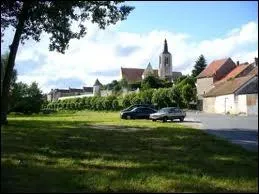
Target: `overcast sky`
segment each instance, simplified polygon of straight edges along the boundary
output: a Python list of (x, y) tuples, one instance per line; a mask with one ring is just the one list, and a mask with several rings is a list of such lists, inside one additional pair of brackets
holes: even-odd
[[(158, 58), (163, 48), (164, 39), (167, 39), (169, 51), (172, 55), (173, 67), (173, 71), (180, 71), (184, 74), (190, 73), (196, 60), (200, 54), (204, 55), (209, 65), (213, 60), (230, 57), (235, 61), (246, 62), (253, 62), (258, 55), (258, 2), (186, 2), (156, 2), (128, 2), (127, 4), (135, 6), (135, 10), (130, 14), (127, 20), (118, 23), (101, 31), (96, 25), (87, 22), (87, 35), (83, 38), (79, 40), (71, 40), (69, 47), (65, 54), (48, 51), (49, 38), (47, 34), (42, 34), (41, 41), (37, 43), (31, 40), (27, 41), (25, 45), (20, 45), (16, 60), (16, 68), (18, 72), (18, 81), (29, 83), (36, 81), (43, 92), (46, 93), (55, 88), (64, 88), (72, 87), (81, 88), (84, 86), (92, 86), (97, 77), (103, 85), (120, 78), (120, 67), (126, 67), (145, 68), (150, 62), (154, 70), (158, 68)], [(1, 46), (1, 53), (6, 52), (11, 41), (14, 33), (12, 29), (7, 29), (4, 38), (4, 42)]]

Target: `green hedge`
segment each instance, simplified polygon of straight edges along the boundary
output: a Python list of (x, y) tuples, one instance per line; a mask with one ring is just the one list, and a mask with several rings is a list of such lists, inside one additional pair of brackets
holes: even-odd
[(151, 104), (155, 105), (157, 109), (163, 108), (164, 107), (177, 106), (181, 108), (185, 108), (186, 106), (185, 100), (183, 100), (182, 93), (181, 89), (177, 85), (170, 88), (149, 89), (141, 91), (138, 93), (133, 93), (127, 94), (123, 97), (122, 95), (118, 96), (113, 95), (105, 97), (88, 97), (68, 99), (51, 102), (43, 107), (43, 110), (87, 110), (101, 110), (114, 111), (123, 109), (135, 104)]

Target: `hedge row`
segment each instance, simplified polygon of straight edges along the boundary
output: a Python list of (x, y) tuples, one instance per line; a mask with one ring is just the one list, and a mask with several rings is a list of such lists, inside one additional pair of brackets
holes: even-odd
[(55, 101), (43, 106), (43, 110), (86, 110), (84, 109), (93, 110), (120, 110), (132, 105), (137, 104), (151, 104), (155, 105), (157, 109), (164, 108), (162, 107), (177, 106), (183, 108), (185, 108), (186, 105), (181, 95), (181, 91), (176, 86), (171, 88), (167, 88), (151, 89), (142, 91), (137, 93), (133, 93), (127, 94), (123, 96), (115, 96), (113, 95), (105, 97), (92, 97), (74, 98), (62, 100)]

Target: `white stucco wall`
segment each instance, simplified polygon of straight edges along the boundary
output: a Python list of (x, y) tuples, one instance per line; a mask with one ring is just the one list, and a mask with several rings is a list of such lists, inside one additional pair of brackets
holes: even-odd
[(237, 95), (231, 94), (229, 95), (224, 95), (215, 97), (205, 98), (204, 97), (203, 104), (203, 112), (224, 114), (226, 113), (235, 114), (258, 115), (258, 94), (249, 94)]
[(242, 114), (247, 114), (247, 102), (246, 95), (244, 94), (242, 95), (237, 95), (235, 98), (237, 99), (236, 104), (236, 110), (235, 114), (240, 114), (244, 113)]
[(202, 109), (204, 112), (213, 113), (215, 112), (215, 97), (207, 97), (209, 98), (204, 98), (203, 101), (203, 109)]
[(235, 114), (236, 109), (235, 107), (234, 94), (229, 94), (231, 95), (227, 95), (217, 96), (215, 99), (215, 113), (224, 113), (224, 114), (226, 113)]
[(86, 94), (73, 96), (59, 97), (58, 100), (63, 100), (67, 99), (76, 98), (91, 97), (94, 96), (93, 93), (90, 93)]

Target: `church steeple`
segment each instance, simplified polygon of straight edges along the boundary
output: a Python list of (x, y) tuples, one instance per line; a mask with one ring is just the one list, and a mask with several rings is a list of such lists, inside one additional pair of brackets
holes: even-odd
[(164, 43), (164, 48), (162, 53), (160, 54), (159, 59), (159, 67), (158, 74), (160, 78), (165, 79), (165, 78), (169, 80), (171, 80), (172, 76), (172, 56), (170, 52), (168, 50), (167, 40), (165, 38)]
[(168, 50), (167, 40), (165, 38), (164, 44), (164, 48), (163, 53), (169, 53)]

